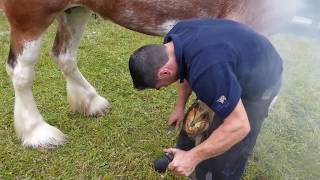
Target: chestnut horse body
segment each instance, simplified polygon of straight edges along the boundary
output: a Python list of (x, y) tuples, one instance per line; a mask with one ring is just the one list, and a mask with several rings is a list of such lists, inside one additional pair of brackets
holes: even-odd
[[(34, 69), (41, 46), (42, 35), (54, 20), (58, 21), (58, 28), (52, 51), (52, 59), (62, 71), (66, 79), (68, 99), (72, 110), (91, 116), (102, 115), (106, 113), (110, 107), (109, 102), (98, 94), (95, 89), (82, 75), (77, 66), (76, 56), (83, 32), (91, 12), (95, 12), (103, 17), (132, 30), (153, 35), (162, 35), (169, 31), (179, 20), (193, 18), (226, 18), (242, 22), (250, 26), (260, 33), (267, 34), (271, 32), (273, 25), (280, 23), (282, 18), (279, 13), (283, 13), (283, 9), (278, 9), (285, 1), (289, 4), (293, 4), (292, 0), (281, 1), (275, 0), (0, 0), (10, 24), (10, 50), (7, 63), (7, 71), (13, 83), (15, 94), (14, 121), (17, 134), (22, 140), (23, 145), (30, 147), (53, 147), (65, 143), (65, 136), (61, 131), (45, 122), (36, 105), (32, 92), (32, 86), (34, 78)], [(293, 9), (288, 10), (287, 14)]]

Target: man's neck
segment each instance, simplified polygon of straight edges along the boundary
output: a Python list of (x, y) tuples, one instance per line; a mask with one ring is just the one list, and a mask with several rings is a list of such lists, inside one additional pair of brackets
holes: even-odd
[(169, 61), (170, 65), (171, 63), (176, 64), (176, 59), (174, 45), (172, 41), (169, 41), (171, 42), (165, 44), (167, 53), (168, 53)]
[(166, 65), (167, 68), (171, 70), (172, 70), (173, 75), (172, 78), (173, 78), (175, 82), (178, 77), (178, 65), (177, 65), (175, 53), (174, 46), (173, 42), (172, 41), (163, 45), (167, 46), (166, 47), (166, 52), (167, 50), (169, 60), (168, 61)]

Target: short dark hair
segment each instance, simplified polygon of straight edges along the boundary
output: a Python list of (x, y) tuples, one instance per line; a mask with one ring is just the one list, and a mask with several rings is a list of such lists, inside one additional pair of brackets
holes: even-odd
[(152, 45), (147, 45), (142, 47), (138, 49), (130, 56), (129, 63), (129, 68), (133, 83), (135, 89), (142, 90), (148, 88), (155, 88), (157, 81), (157, 73), (159, 69), (167, 63), (169, 58), (164, 45), (160, 44), (150, 44)]

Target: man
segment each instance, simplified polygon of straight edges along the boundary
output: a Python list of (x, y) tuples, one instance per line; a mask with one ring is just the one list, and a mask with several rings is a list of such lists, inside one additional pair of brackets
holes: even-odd
[(211, 134), (199, 145), (193, 148), (193, 143), (182, 130), (176, 147), (164, 150), (175, 155), (168, 168), (178, 175), (188, 176), (195, 170), (198, 179), (241, 179), (249, 154), (253, 148), (263, 120), (267, 115), (270, 104), (277, 94), (281, 85), (282, 63), (281, 58), (270, 42), (265, 38), (244, 25), (230, 20), (206, 19), (204, 20), (189, 20), (178, 23), (165, 37), (163, 45), (148, 45), (138, 49), (130, 58), (129, 67), (135, 89), (153, 88), (157, 89), (168, 86), (180, 79), (178, 86), (178, 97), (174, 111), (170, 115), (168, 125), (180, 124), (183, 119), (186, 102), (192, 91), (196, 94), (197, 98), (203, 101), (215, 112), (214, 123)]

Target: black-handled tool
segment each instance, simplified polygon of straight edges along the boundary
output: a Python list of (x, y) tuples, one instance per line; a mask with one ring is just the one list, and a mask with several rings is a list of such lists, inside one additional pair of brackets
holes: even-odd
[(169, 163), (173, 160), (174, 156), (172, 153), (165, 153), (164, 156), (163, 156), (159, 159), (154, 162), (154, 168), (157, 172), (161, 173), (165, 173), (166, 169), (167, 170)]

